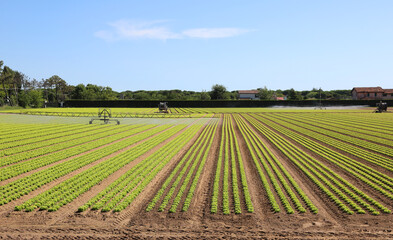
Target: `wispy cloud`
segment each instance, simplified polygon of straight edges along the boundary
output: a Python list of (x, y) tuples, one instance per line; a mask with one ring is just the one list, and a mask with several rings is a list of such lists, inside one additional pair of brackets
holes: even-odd
[(232, 37), (249, 32), (250, 30), (245, 29), (233, 28), (198, 28), (196, 29), (191, 29), (183, 31), (183, 35), (192, 38), (225, 38)]
[(237, 28), (203, 28), (187, 29), (178, 33), (172, 31), (163, 25), (166, 21), (137, 22), (122, 20), (110, 23), (109, 22), (110, 30), (105, 30), (97, 31), (95, 34), (96, 37), (103, 39), (107, 41), (113, 41), (125, 39), (153, 39), (166, 40), (171, 39), (194, 38), (202, 38), (206, 39), (217, 38), (225, 38), (232, 37), (246, 33), (251, 31), (250, 30)]
[(101, 38), (105, 40), (111, 41), (125, 39), (138, 39), (142, 38), (153, 39), (158, 39), (163, 40), (180, 38), (181, 36), (172, 32), (165, 27), (156, 25), (162, 23), (166, 21), (139, 22), (135, 22), (123, 20), (119, 21), (114, 22), (107, 24), (112, 28), (109, 30), (102, 30), (95, 33), (95, 36)]

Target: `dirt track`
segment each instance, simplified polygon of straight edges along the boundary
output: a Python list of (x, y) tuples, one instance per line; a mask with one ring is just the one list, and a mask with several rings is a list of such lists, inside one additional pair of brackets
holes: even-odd
[(42, 212), (35, 213), (9, 214), (2, 214), (1, 222), (7, 224), (0, 227), (0, 238), (8, 239), (31, 238), (42, 238), (59, 239), (63, 238), (88, 239), (96, 238), (107, 239), (123, 238), (148, 239), (152, 238), (171, 239), (179, 238), (186, 239), (202, 238), (207, 239), (241, 239), (264, 238), (284, 239), (288, 238), (301, 239), (358, 239), (373, 238), (388, 239), (393, 238), (391, 230), (392, 220), (390, 216), (344, 218), (335, 223), (327, 221), (322, 214), (317, 219), (309, 214), (287, 216), (281, 213), (272, 216), (268, 219), (260, 219), (257, 215), (249, 214), (238, 216), (205, 216), (200, 220), (181, 214), (148, 214), (141, 212), (136, 212), (128, 218), (127, 226), (118, 227), (111, 225), (119, 215), (113, 214), (90, 213), (85, 215), (77, 213), (72, 214), (52, 224), (46, 224), (52, 220), (50, 214)]

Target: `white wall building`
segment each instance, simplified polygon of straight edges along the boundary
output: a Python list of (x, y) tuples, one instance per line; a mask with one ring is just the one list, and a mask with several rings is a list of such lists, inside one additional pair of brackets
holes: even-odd
[(259, 97), (258, 99), (257, 94), (260, 92), (257, 90), (238, 90), (239, 95), (239, 99), (242, 100), (259, 100)]

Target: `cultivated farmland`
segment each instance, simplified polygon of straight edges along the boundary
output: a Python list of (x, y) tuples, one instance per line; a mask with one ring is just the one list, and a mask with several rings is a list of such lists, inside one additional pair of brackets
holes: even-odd
[[(168, 119), (135, 118), (122, 121), (121, 125), (105, 124), (89, 124), (82, 115), (76, 123), (69, 117), (58, 117), (62, 122), (47, 121), (55, 116), (28, 116), (17, 114), (0, 114), (0, 235), (12, 238), (47, 237), (86, 237), (117, 238), (126, 237), (149, 238), (158, 236), (184, 238), (286, 238), (393, 238), (391, 233), (393, 201), (393, 117), (391, 113), (373, 114), (368, 110), (324, 110), (210, 109), (179, 109), (169, 114), (190, 114)], [(128, 113), (151, 114), (153, 109), (139, 109)], [(68, 115), (64, 109), (56, 109), (49, 112), (62, 112)], [(35, 123), (28, 123), (26, 119), (36, 118)], [(112, 112), (125, 113), (124, 109)]]

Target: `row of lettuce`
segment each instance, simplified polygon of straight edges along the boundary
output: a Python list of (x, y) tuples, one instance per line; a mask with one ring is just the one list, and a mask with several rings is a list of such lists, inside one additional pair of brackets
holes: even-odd
[[(350, 182), (354, 182), (369, 192), (376, 190), (388, 199), (393, 200), (391, 184), (393, 179), (380, 171), (372, 165), (363, 163), (356, 159), (356, 155), (348, 155), (347, 152), (340, 152), (339, 148), (354, 150), (363, 150), (369, 156), (374, 156), (376, 153), (363, 149), (334, 137), (339, 132), (331, 132), (330, 136), (324, 127), (314, 128), (315, 131), (309, 131), (304, 127), (298, 127), (301, 125), (312, 124), (301, 122), (300, 118), (305, 116), (280, 116), (267, 114), (262, 115), (258, 114), (246, 117), (259, 126), (260, 131), (300, 169), (345, 213), (353, 214), (354, 212), (362, 214), (367, 211), (377, 216), (381, 211), (385, 213), (390, 213), (389, 209), (377, 200), (379, 196), (374, 197), (367, 194)], [(370, 158), (363, 156), (363, 160), (370, 162)], [(292, 120), (292, 117), (298, 117), (299, 121)], [(331, 144), (330, 139), (335, 140), (335, 145)], [(342, 175), (352, 175), (343, 179)], [(324, 132), (323, 136), (318, 132)], [(299, 147), (309, 151), (303, 151)], [(295, 143), (298, 147), (293, 147)], [(361, 184), (357, 183), (360, 179)]]
[[(392, 143), (393, 135), (385, 130), (393, 127), (388, 121), (349, 114), (265, 113), (243, 113), (239, 114), (222, 114), (222, 118), (213, 118), (202, 123), (196, 118), (193, 124), (163, 125), (140, 124), (119, 126), (107, 125), (58, 125), (8, 124), (4, 132), (8, 137), (0, 136), (0, 181), (5, 181), (0, 186), (0, 205), (6, 204), (32, 192), (51, 182), (54, 186), (17, 206), (15, 210), (33, 211), (37, 209), (55, 211), (93, 189), (103, 183), (106, 187), (78, 208), (78, 211), (121, 211), (129, 207), (150, 185), (157, 189), (145, 201), (146, 211), (172, 212), (188, 211), (196, 194), (207, 194), (211, 214), (252, 213), (255, 207), (260, 208), (267, 201), (270, 212), (277, 213), (283, 210), (288, 214), (311, 212), (317, 214), (318, 210), (309, 193), (314, 192), (327, 204), (346, 214), (378, 214), (391, 212), (386, 205), (393, 200), (393, 179), (386, 172), (392, 172), (391, 163), (393, 159)], [(202, 184), (206, 189), (197, 188)], [(253, 189), (249, 185), (252, 180)]]

